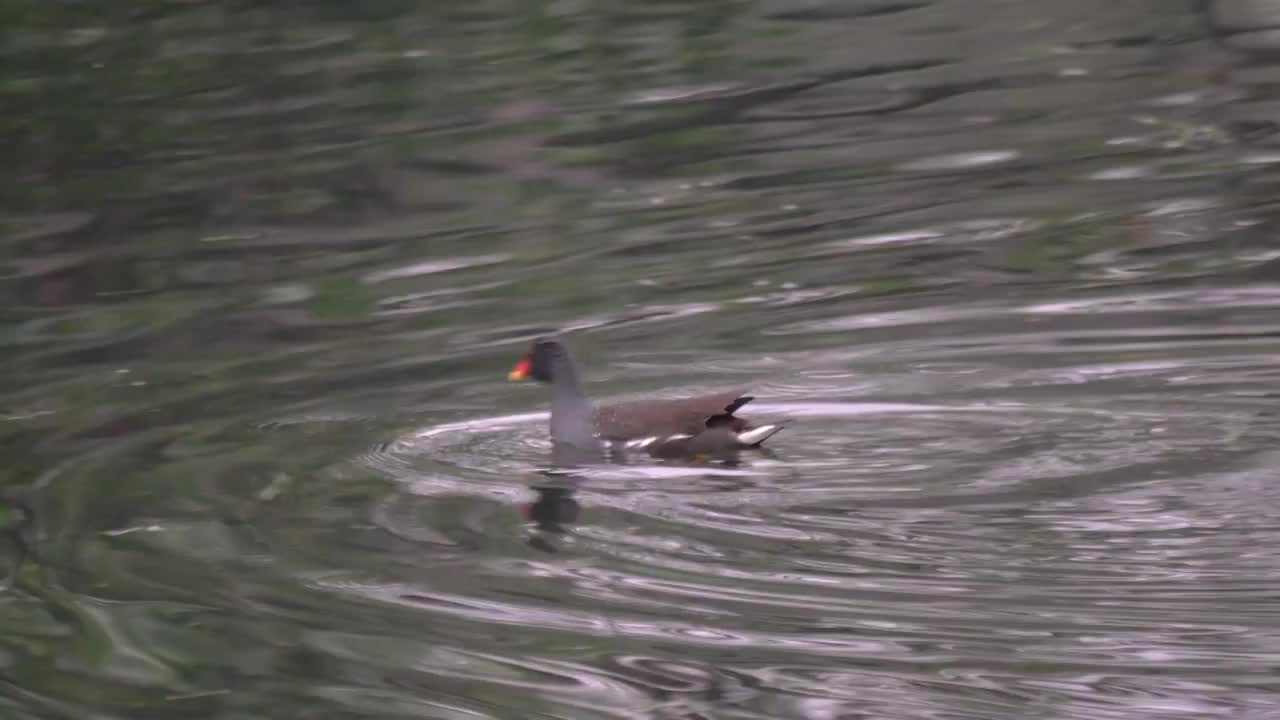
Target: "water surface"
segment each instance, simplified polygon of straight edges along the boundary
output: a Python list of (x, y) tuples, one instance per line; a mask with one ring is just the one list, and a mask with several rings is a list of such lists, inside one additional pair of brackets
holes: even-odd
[[(0, 381), (0, 437), (8, 527), (31, 549), (0, 601), (0, 703), (9, 718), (807, 718), (1273, 718), (1278, 708), (1280, 492), (1275, 482), (1280, 303), (1268, 18), (1262, 3), (928, 1), (807, 4), (764, 2), (613, 4), (293, 4), (243, 11), (221, 3), (158, 3), (82, 16), (51, 7), (23, 15), (2, 72), (12, 107), (0, 272), (5, 370)], [(592, 396), (608, 399), (743, 383), (757, 398), (745, 414), (790, 425), (737, 467), (634, 462), (550, 478), (545, 387), (507, 384), (504, 375), (534, 335), (568, 331)], [(518, 511), (546, 485), (568, 485), (579, 512), (559, 533), (536, 530)]]

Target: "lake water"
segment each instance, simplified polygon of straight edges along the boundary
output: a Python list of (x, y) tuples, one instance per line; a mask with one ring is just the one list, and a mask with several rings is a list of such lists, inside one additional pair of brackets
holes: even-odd
[[(1280, 390), (1276, 3), (1082, 0), (745, 0), (458, 3), (122, 3), (97, 10), (15, 2), (1, 75), (7, 167), (0, 238), (0, 492), (8, 506), (0, 563), (17, 569), (0, 598), (0, 714), (7, 718), (318, 718), (779, 720), (1280, 718)], [(634, 460), (550, 478), (546, 387), (505, 381), (533, 336), (566, 332), (593, 398), (664, 396), (741, 383), (757, 398), (741, 413), (789, 426), (737, 467)], [(539, 530), (519, 508), (543, 497), (541, 508), (577, 508)]]

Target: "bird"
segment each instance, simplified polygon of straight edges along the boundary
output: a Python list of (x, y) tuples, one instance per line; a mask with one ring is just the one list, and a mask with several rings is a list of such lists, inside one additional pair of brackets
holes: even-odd
[(551, 412), (550, 427), (553, 443), (590, 451), (604, 447), (624, 450), (642, 450), (659, 459), (730, 460), (739, 450), (758, 447), (784, 427), (780, 424), (755, 425), (734, 413), (755, 398), (738, 388), (679, 398), (631, 400), (595, 407), (583, 391), (571, 353), (562, 341), (554, 337), (541, 337), (536, 339), (507, 375), (510, 381), (534, 380), (551, 386)]

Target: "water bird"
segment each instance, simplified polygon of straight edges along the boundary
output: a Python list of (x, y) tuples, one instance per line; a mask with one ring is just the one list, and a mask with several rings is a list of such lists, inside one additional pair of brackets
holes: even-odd
[(551, 434), (554, 444), (583, 449), (643, 450), (657, 459), (715, 460), (730, 461), (739, 450), (760, 447), (763, 442), (783, 428), (781, 424), (756, 425), (734, 413), (755, 398), (739, 388), (674, 399), (649, 399), (625, 401), (595, 407), (583, 391), (575, 364), (567, 347), (555, 337), (537, 338), (508, 374), (509, 381), (534, 380), (551, 386)]

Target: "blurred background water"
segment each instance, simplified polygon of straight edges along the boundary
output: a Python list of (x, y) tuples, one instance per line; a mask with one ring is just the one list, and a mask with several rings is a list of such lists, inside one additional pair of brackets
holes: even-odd
[[(8, 718), (870, 719), (1280, 718), (1280, 485), (1276, 485), (1280, 278), (1277, 224), (1280, 4), (1269, 0), (715, 0), (474, 2), (153, 0), (107, 3), (5, 0), (0, 89), (0, 348), (0, 488), (7, 505), (3, 564), (18, 566), (0, 600), (0, 716)], [(730, 468), (637, 462), (583, 475), (570, 493), (579, 512), (559, 533), (535, 533), (517, 510), (547, 478), (546, 389), (504, 381), (533, 335), (568, 330), (593, 396), (605, 398), (744, 383), (758, 396), (747, 415), (790, 422), (767, 455)]]

